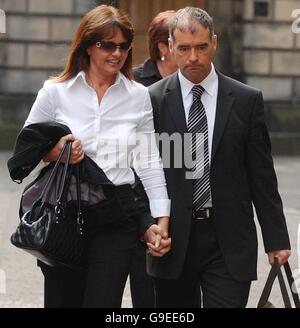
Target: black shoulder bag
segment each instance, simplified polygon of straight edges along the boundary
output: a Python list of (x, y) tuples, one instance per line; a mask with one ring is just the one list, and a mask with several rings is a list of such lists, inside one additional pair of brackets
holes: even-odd
[[(274, 307), (270, 301), (268, 300), (276, 277), (278, 277), (279, 284), (285, 308), (292, 308), (292, 305), (288, 293), (287, 289), (279, 263), (276, 257), (274, 263), (272, 266), (261, 296), (259, 300), (257, 308), (269, 308)], [(300, 304), (299, 297), (294, 279), (288, 261), (283, 265), (285, 270), (285, 271), (288, 282), (294, 303), (296, 308), (300, 308)]]
[[(30, 210), (22, 215), (21, 220), (16, 230), (11, 237), (11, 243), (17, 247), (22, 249), (30, 253), (43, 262), (51, 266), (65, 266), (78, 269), (84, 267), (85, 249), (85, 235), (83, 229), (83, 220), (81, 210), (81, 198), (79, 168), (79, 164), (70, 166), (69, 163), (71, 153), (72, 143), (68, 142), (64, 146), (46, 182), (41, 193), (34, 202)], [(77, 201), (69, 202), (66, 201), (66, 194), (68, 190), (68, 179), (75, 168)], [(46, 200), (51, 198), (49, 194), (55, 192), (55, 200), (52, 204)], [(66, 163), (61, 165), (60, 161), (66, 152), (67, 158)], [(59, 168), (63, 167), (60, 175)]]

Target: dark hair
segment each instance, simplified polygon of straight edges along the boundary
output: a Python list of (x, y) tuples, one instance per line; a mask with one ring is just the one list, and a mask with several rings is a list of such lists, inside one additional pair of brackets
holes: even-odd
[[(88, 48), (95, 43), (100, 40), (111, 37), (120, 29), (126, 39), (131, 42), (133, 41), (134, 35), (133, 27), (126, 13), (114, 7), (105, 5), (100, 5), (88, 12), (82, 19), (74, 37), (72, 43), (68, 56), (67, 62), (62, 73), (54, 78), (58, 83), (69, 79), (77, 75), (80, 70), (86, 71), (88, 69), (90, 62), (90, 58), (87, 52), (87, 48)], [(127, 78), (131, 79), (133, 78), (132, 71), (132, 49), (130, 49), (127, 58), (121, 71)]]
[(157, 60), (161, 58), (160, 52), (158, 48), (158, 43), (161, 42), (167, 45), (168, 45), (169, 29), (169, 21), (171, 17), (175, 14), (175, 10), (169, 10), (160, 13), (156, 16), (154, 18), (150, 24), (148, 31), (148, 45), (150, 58), (153, 60)]
[(189, 30), (192, 34), (195, 33), (196, 28), (195, 27), (195, 22), (200, 24), (209, 30), (210, 37), (212, 40), (214, 33), (214, 29), (213, 20), (211, 16), (204, 10), (200, 8), (194, 7), (185, 7), (185, 8), (178, 10), (175, 14), (171, 19), (169, 25), (169, 32), (170, 38), (174, 39), (174, 31), (177, 27), (181, 31)]

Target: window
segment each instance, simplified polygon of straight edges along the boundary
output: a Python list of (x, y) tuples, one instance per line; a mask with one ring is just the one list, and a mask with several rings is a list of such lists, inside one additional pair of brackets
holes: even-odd
[(267, 1), (254, 1), (254, 16), (257, 17), (268, 17), (269, 15), (269, 2)]

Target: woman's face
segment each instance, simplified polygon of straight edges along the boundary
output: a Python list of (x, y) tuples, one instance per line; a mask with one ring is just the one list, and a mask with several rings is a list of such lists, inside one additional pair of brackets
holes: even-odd
[(116, 74), (120, 71), (124, 64), (127, 58), (130, 49), (128, 41), (124, 36), (120, 29), (117, 29), (115, 34), (110, 38), (106, 38), (96, 43), (86, 50), (90, 56), (90, 67), (92, 71), (96, 70), (100, 75), (110, 77), (117, 75)]

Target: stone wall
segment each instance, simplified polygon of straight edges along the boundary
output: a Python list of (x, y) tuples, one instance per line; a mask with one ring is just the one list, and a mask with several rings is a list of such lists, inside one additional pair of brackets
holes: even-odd
[(243, 36), (241, 27), (243, 11), (243, 0), (223, 0), (222, 3), (218, 0), (210, 0), (205, 2), (205, 7), (209, 14), (213, 17), (215, 29), (218, 39), (218, 46), (216, 56), (214, 60), (216, 68), (225, 74), (239, 80), (243, 80), (243, 67), (242, 44), (242, 40)]
[(244, 31), (243, 47), (244, 51), (244, 67), (246, 76), (246, 80), (249, 84), (263, 89), (265, 99), (271, 101), (298, 102), (300, 99), (299, 91), (300, 75), (300, 33), (297, 34), (292, 32), (293, 19), (292, 14), (293, 10), (300, 9), (300, 0), (269, 0), (269, 15), (266, 17), (254, 17), (254, 0), (245, 0), (244, 17), (243, 27)]
[(273, 144), (274, 152), (282, 154), (300, 154), (300, 33), (293, 33), (292, 27), (293, 22), (296, 18), (291, 16), (293, 11), (300, 8), (300, 0), (268, 0), (268, 15), (264, 17), (255, 17), (254, 12), (254, 0), (244, 0), (243, 29), (243, 51), (244, 79), (246, 83), (262, 90), (266, 104), (266, 111), (268, 124), (270, 128)]
[[(268, 122), (275, 144), (275, 153), (300, 153), (300, 34), (292, 33), (292, 11), (300, 8), (300, 0), (266, 0), (269, 4), (269, 11), (267, 17), (254, 17), (254, 0), (163, 0), (106, 0), (0, 0), (0, 9), (4, 9), (6, 16), (6, 34), (0, 34), (0, 148), (11, 148), (17, 132), (21, 127), (44, 80), (60, 71), (64, 65), (70, 41), (82, 15), (91, 8), (101, 3), (113, 4), (127, 10), (134, 23), (136, 29), (135, 52), (135, 63), (143, 61), (147, 55), (145, 32), (152, 17), (160, 11), (168, 9), (175, 9), (188, 5), (201, 5), (213, 16), (219, 40), (216, 62), (216, 67), (225, 73), (262, 90), (264, 94)], [(280, 146), (276, 148), (278, 139)], [(284, 143), (290, 147), (282, 146)]]
[(44, 81), (50, 76), (60, 72), (66, 61), (66, 55), (73, 35), (82, 15), (96, 5), (106, 1), (83, 0), (0, 0), (0, 9), (5, 10), (6, 20), (6, 34), (0, 34), (0, 128), (1, 135), (0, 142), (0, 148), (11, 148), (16, 133), (20, 128), (26, 118), (38, 91), (42, 86)]

